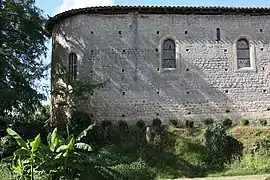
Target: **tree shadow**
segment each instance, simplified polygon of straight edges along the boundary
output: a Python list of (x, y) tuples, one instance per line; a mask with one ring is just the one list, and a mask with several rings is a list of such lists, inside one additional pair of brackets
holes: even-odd
[[(238, 117), (239, 113), (242, 109), (236, 108), (236, 102), (230, 97), (225, 89), (229, 91), (231, 87), (221, 87), (213, 76), (209, 76), (210, 71), (220, 76), (231, 75), (232, 71), (223, 71), (215, 69), (217, 67), (225, 69), (232, 68), (226, 54), (219, 52), (210, 58), (214, 66), (206, 68), (202, 67), (198, 63), (203, 60), (208, 61), (203, 53), (199, 53), (197, 58), (189, 56), (197, 49), (192, 49), (184, 56), (180, 54), (181, 60), (178, 67), (175, 71), (163, 71), (160, 67), (160, 52), (156, 51), (160, 43), (157, 39), (153, 40), (135, 31), (138, 24), (133, 24), (134, 28), (129, 37), (124, 34), (120, 36), (102, 36), (99, 34), (85, 37), (84, 35), (76, 32), (72, 23), (78, 23), (67, 21), (55, 26), (54, 49), (52, 60), (52, 81), (55, 85), (55, 77), (54, 67), (59, 61), (60, 56), (66, 65), (69, 53), (74, 52), (78, 55), (78, 65), (79, 77), (85, 75), (91, 80), (98, 82), (106, 82), (105, 86), (92, 96), (84, 99), (79, 103), (75, 105), (86, 112), (94, 115), (93, 119), (101, 121), (104, 120), (127, 120), (131, 121), (139, 119), (143, 119), (149, 121), (156, 117), (158, 117), (166, 123), (171, 119), (182, 120), (188, 118), (194, 119), (199, 118), (209, 118), (209, 116), (218, 119), (229, 116)], [(216, 46), (224, 47), (210, 39), (191, 39), (193, 40), (184, 39), (180, 43), (190, 43), (197, 47), (206, 46), (205, 44), (212, 44), (212, 47), (208, 47), (207, 52)], [(79, 30), (82, 34), (86, 30), (85, 23), (81, 23), (82, 29)], [(223, 45), (232, 43), (230, 40), (222, 41)]]

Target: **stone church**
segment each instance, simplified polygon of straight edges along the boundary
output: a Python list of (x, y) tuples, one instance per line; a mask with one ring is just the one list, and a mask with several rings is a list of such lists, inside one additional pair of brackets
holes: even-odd
[[(70, 10), (57, 15), (49, 19), (47, 23), (47, 29), (52, 35), (52, 91), (61, 79), (56, 77), (59, 61), (63, 62), (68, 72), (74, 81), (83, 77), (87, 77), (94, 82), (105, 82), (105, 86), (94, 92), (89, 99), (84, 99), (79, 106), (88, 113), (95, 120), (121, 120), (132, 121), (141, 119), (149, 122), (154, 118), (159, 118), (165, 123), (172, 119), (177, 120), (192, 119), (198, 122), (206, 118), (222, 119), (228, 117), (233, 119), (244, 118), (256, 119), (270, 117), (270, 8), (217, 7), (145, 6), (110, 6), (108, 7), (93, 7)], [(52, 95), (52, 103), (56, 109), (60, 107), (57, 97)]]

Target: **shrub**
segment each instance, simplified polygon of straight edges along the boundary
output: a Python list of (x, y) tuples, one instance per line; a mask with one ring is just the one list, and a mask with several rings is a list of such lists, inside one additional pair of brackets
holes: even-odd
[(72, 134), (77, 134), (81, 132), (83, 130), (88, 127), (88, 125), (92, 123), (91, 117), (87, 113), (79, 111), (74, 111), (76, 110), (72, 111), (71, 116), (69, 128), (69, 133)]
[(260, 125), (265, 126), (267, 126), (267, 122), (268, 123), (266, 119), (259, 119), (259, 121)]
[(121, 121), (123, 120), (119, 121), (118, 122), (119, 130), (122, 131), (126, 132), (128, 129), (128, 123), (127, 125), (126, 121)]
[(232, 120), (229, 118), (225, 118), (222, 123), (225, 127), (231, 127), (232, 125)]
[(7, 134), (5, 130), (7, 127), (7, 120), (0, 116), (0, 137), (6, 136)]
[(170, 120), (171, 126), (172, 124), (175, 128), (178, 124), (178, 121), (174, 119)]
[(136, 125), (131, 127), (131, 131), (130, 134), (132, 141), (132, 142), (136, 143), (133, 145), (138, 146), (135, 148), (139, 148), (143, 147), (146, 142), (145, 135), (146, 137), (146, 125), (144, 121), (142, 120), (138, 120), (140, 121), (137, 121)]
[(210, 118), (208, 118), (203, 121), (204, 125), (209, 125), (214, 123), (214, 119)]
[(185, 123), (185, 127), (188, 128), (193, 128), (194, 126), (194, 121), (190, 120), (186, 120)]
[[(114, 132), (118, 132), (118, 135), (120, 136), (116, 137), (115, 138), (115, 135), (117, 133), (113, 134), (111, 134), (111, 138), (113, 138), (114, 137), (114, 139), (119, 141), (119, 139), (123, 146), (124, 144), (124, 146), (128, 143), (129, 133), (129, 127), (127, 123), (125, 122), (127, 121), (121, 121), (123, 120), (119, 121), (118, 122), (118, 128), (117, 126), (114, 130), (116, 131)], [(117, 141), (114, 142), (117, 143)]]
[(4, 164), (0, 164), (0, 180), (13, 180), (14, 179), (11, 172), (8, 167), (8, 165)]
[(109, 120), (105, 120), (101, 122), (102, 129), (103, 128), (104, 128), (108, 127), (112, 125), (112, 121)]
[(254, 144), (256, 146), (253, 146), (257, 149), (253, 149), (258, 153), (264, 155), (269, 155), (270, 149), (270, 142), (269, 137), (264, 137), (264, 136), (256, 140)]
[(136, 122), (136, 126), (140, 129), (144, 129), (146, 126), (145, 122), (143, 120), (139, 120)]
[(215, 123), (211, 125), (207, 127), (207, 128), (204, 135), (205, 141), (206, 153), (205, 157), (205, 161), (209, 167), (214, 168), (222, 168), (227, 159), (226, 156), (225, 152), (227, 147), (228, 147), (228, 140), (226, 130), (224, 126), (220, 124)]
[(244, 126), (248, 126), (249, 124), (249, 120), (245, 119), (240, 119), (240, 125)]
[(227, 160), (235, 160), (240, 159), (243, 155), (243, 150), (244, 148), (243, 143), (242, 143), (233, 137), (229, 136), (227, 137), (228, 143), (228, 145), (225, 151), (225, 157), (227, 157)]
[(11, 156), (16, 149), (17, 148), (17, 144), (15, 140), (12, 137), (8, 136), (4, 136), (6, 137), (1, 137), (0, 140), (0, 161), (1, 159), (1, 158), (5, 158)]
[(159, 128), (161, 127), (162, 123), (162, 121), (160, 119), (156, 118), (154, 120), (153, 118), (152, 125), (153, 126)]
[(135, 180), (144, 180), (153, 179), (155, 178), (155, 174), (152, 168), (144, 161), (141, 158), (136, 161), (131, 163), (132, 164), (120, 164), (112, 167), (112, 169), (119, 173), (121, 175), (117, 177), (116, 178), (116, 179)]

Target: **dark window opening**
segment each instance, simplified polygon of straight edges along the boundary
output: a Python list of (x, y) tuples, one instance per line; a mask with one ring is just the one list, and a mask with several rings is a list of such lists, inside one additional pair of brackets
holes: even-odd
[(220, 36), (220, 28), (217, 28), (216, 31), (216, 37), (217, 39), (215, 40), (220, 41), (221, 37)]
[(242, 38), (241, 40), (240, 38), (237, 42), (236, 49), (237, 47), (237, 67), (238, 69), (247, 67), (251, 67), (250, 56), (250, 52), (249, 43), (246, 39)]
[(162, 67), (165, 68), (176, 68), (176, 47), (175, 43), (172, 39), (168, 39), (164, 41), (162, 47)]
[(77, 78), (77, 55), (74, 53), (70, 53), (69, 58), (69, 74), (70, 80), (76, 80)]

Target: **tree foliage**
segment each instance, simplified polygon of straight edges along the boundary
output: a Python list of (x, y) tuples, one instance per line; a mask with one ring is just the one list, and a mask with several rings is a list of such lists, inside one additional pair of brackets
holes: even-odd
[(48, 67), (43, 62), (41, 57), (46, 56), (46, 51), (47, 49), (45, 45), (47, 37), (47, 34), (44, 26), (46, 20), (42, 15), (42, 11), (35, 6), (35, 0), (9, 0), (3, 1), (0, 0), (1, 5), (0, 18), (0, 95), (0, 116), (13, 115), (17, 113), (26, 114), (32, 111), (40, 101), (46, 97), (37, 91), (37, 81), (45, 77), (45, 71)]

